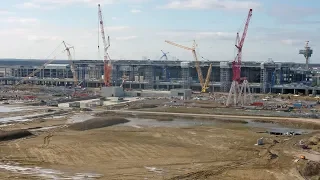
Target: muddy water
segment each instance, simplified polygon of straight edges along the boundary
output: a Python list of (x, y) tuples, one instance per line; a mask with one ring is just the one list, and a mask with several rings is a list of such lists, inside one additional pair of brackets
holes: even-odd
[(248, 123), (244, 125), (247, 126), (257, 128), (262, 128), (267, 130), (268, 131), (275, 132), (279, 132), (284, 133), (288, 132), (305, 133), (309, 133), (313, 131), (311, 130), (305, 129), (301, 129), (286, 127), (280, 124), (274, 123), (264, 123), (258, 122), (248, 121)]
[(82, 122), (89, 120), (95, 117), (89, 114), (84, 114), (80, 113), (75, 115), (74, 114), (71, 118), (70, 117), (67, 121), (68, 124)]
[(216, 123), (217, 122), (206, 120), (191, 120), (179, 119), (175, 119), (172, 121), (159, 121), (152, 119), (131, 118), (130, 118), (125, 118), (131, 121), (129, 122), (124, 124), (120, 124), (116, 126), (129, 126), (138, 127), (142, 126), (147, 127), (186, 127), (190, 126), (209, 125), (215, 125)]
[[(136, 128), (147, 127), (180, 127), (201, 126), (215, 126), (215, 125), (223, 123), (224, 122), (220, 122), (209, 120), (195, 120), (179, 119), (175, 119), (172, 121), (158, 121), (154, 119), (131, 118), (126, 118), (131, 121), (129, 122), (124, 124), (120, 124), (116, 126), (131, 126)], [(249, 127), (262, 128), (266, 130), (267, 131), (272, 131), (284, 133), (292, 131), (298, 133), (307, 133), (311, 132), (311, 130), (303, 129), (298, 129), (286, 127), (280, 124), (272, 123), (262, 123), (250, 121), (248, 119), (247, 124), (238, 124), (240, 125)]]
[(25, 110), (25, 108), (17, 107), (4, 106), (0, 106), (0, 113), (6, 112), (10, 112), (23, 111)]

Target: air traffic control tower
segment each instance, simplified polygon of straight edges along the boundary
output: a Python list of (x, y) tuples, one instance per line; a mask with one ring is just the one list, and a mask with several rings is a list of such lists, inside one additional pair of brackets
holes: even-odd
[(309, 69), (308, 64), (309, 64), (309, 60), (312, 54), (313, 54), (313, 50), (310, 48), (308, 44), (309, 44), (309, 41), (306, 41), (305, 45), (305, 49), (301, 50), (299, 50), (299, 54), (303, 54), (306, 60), (306, 69)]

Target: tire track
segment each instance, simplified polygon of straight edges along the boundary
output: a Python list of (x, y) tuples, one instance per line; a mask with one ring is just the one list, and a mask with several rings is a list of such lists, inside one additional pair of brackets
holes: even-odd
[(143, 153), (137, 149), (132, 146), (132, 145), (130, 146), (126, 143), (122, 141), (118, 141), (120, 145), (124, 148), (129, 150), (131, 152), (132, 156), (138, 157), (140, 160), (144, 155), (144, 153)]

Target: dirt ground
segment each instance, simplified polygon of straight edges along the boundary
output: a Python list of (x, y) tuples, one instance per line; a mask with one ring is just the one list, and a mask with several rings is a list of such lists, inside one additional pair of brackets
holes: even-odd
[[(316, 160), (318, 156), (314, 151), (318, 151), (320, 143), (318, 138), (320, 135), (319, 131), (299, 136), (275, 136), (264, 133), (257, 133), (265, 129), (245, 126), (243, 118), (229, 119), (228, 123), (222, 119), (215, 119), (216, 123), (209, 125), (201, 125), (185, 127), (154, 127), (118, 125), (100, 128), (81, 131), (77, 131), (65, 126), (68, 119), (75, 113), (82, 113), (69, 110), (70, 114), (57, 118), (37, 118), (30, 121), (2, 127), (1, 130), (5, 131), (40, 127), (59, 126), (59, 128), (39, 131), (31, 131), (35, 135), (20, 139), (0, 142), (0, 179), (61, 179), (66, 178), (64, 174), (80, 175), (78, 173), (90, 173), (99, 174), (98, 179), (110, 180), (114, 179), (133, 180), (150, 179), (161, 180), (165, 179), (178, 180), (200, 179), (243, 180), (278, 180), (304, 179), (300, 174), (302, 164), (308, 164), (308, 160), (298, 160), (300, 155), (304, 155), (310, 160)], [(130, 104), (107, 107), (111, 109), (140, 111), (148, 111), (155, 110), (159, 112), (169, 112), (176, 113), (179, 109), (171, 110), (163, 106), (168, 100), (148, 100)], [(209, 100), (192, 108), (183, 109), (183, 113), (215, 114), (207, 110), (221, 105), (210, 105)], [(175, 121), (173, 115), (140, 114), (134, 116), (141, 119), (146, 118), (169, 122)], [(113, 117), (130, 118), (134, 115), (114, 112), (111, 113), (101, 113), (99, 117), (109, 119)], [(311, 149), (305, 151), (296, 145), (302, 140), (310, 144)], [(264, 145), (255, 145), (260, 137), (264, 137)], [(43, 167), (47, 173), (35, 173)], [(60, 171), (54, 175), (47, 172), (51, 170)], [(296, 123), (290, 126), (305, 127)], [(3, 118), (9, 114), (0, 114)], [(188, 118), (192, 121), (197, 118)], [(88, 176), (81, 179), (90, 179)], [(18, 115), (24, 115), (20, 111)], [(273, 118), (275, 122), (277, 122), (277, 118)], [(32, 111), (27, 114), (36, 113)], [(87, 111), (82, 114), (87, 115)], [(102, 106), (99, 110), (103, 110)]]
[[(48, 146), (44, 146), (44, 137), (49, 133), (44, 133), (28, 138), (5, 142), (1, 142), (0, 155), (2, 162), (16, 162), (25, 167), (37, 166), (72, 173), (82, 173), (86, 172), (104, 174), (100, 179), (247, 179), (297, 179), (301, 178), (293, 163), (294, 155), (283, 150), (294, 149), (294, 144), (301, 138), (307, 138), (312, 135), (306, 135), (292, 138), (284, 137), (277, 137), (269, 135), (256, 133), (257, 129), (245, 127), (240, 124), (232, 124), (228, 123), (211, 126), (199, 126), (184, 128), (166, 128), (162, 127), (152, 128), (145, 127), (139, 128), (120, 126), (115, 126), (85, 131), (74, 131), (67, 128), (54, 130), (53, 137)], [(0, 179), (14, 178), (19, 179), (47, 179), (28, 175), (22, 175), (0, 170)], [(260, 146), (255, 146), (256, 140), (264, 136), (266, 145)], [(274, 145), (273, 140), (281, 142)], [(28, 126), (36, 125), (32, 123)]]

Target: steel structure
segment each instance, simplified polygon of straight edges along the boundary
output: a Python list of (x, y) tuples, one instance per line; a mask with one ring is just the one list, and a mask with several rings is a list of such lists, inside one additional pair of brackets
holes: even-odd
[(159, 60), (163, 60), (161, 59), (165, 58), (165, 60), (168, 60), (167, 54), (169, 54), (169, 52), (165, 53), (162, 49), (161, 51), (163, 54), (160, 58)]
[(200, 65), (200, 63), (197, 56), (195, 48), (198, 47), (194, 39), (192, 48), (181, 45), (173, 42), (169, 41), (166, 40), (165, 42), (174, 46), (182, 48), (187, 50), (191, 50), (194, 58), (195, 60), (195, 66), (197, 71), (198, 77), (201, 87), (202, 87), (201, 92), (205, 92), (207, 91), (210, 77), (212, 68), (211, 69), (212, 64), (211, 63), (208, 71), (207, 74), (206, 82), (204, 81), (203, 76)]
[[(99, 3), (98, 6), (98, 13), (99, 21), (100, 31), (104, 46), (104, 75), (103, 77), (104, 81), (104, 85), (107, 86), (111, 86), (111, 79), (112, 67), (110, 59), (108, 52), (108, 48), (110, 47), (110, 39), (108, 35), (107, 40), (106, 39), (104, 30), (104, 26), (103, 21), (101, 8)], [(98, 44), (98, 48), (99, 50), (99, 46)]]
[(309, 41), (306, 41), (305, 44), (304, 50), (299, 50), (299, 54), (303, 54), (306, 60), (306, 69), (309, 69), (309, 60), (313, 53), (313, 49), (312, 51), (311, 47), (309, 47)]
[[(242, 50), (247, 33), (247, 32), (252, 14), (252, 9), (250, 9), (248, 14), (243, 33), (241, 38), (240, 40), (239, 31), (237, 34), (235, 47), (236, 47), (238, 51), (237, 55), (235, 59), (232, 63), (232, 71), (233, 75), (232, 78), (232, 82), (228, 97), (226, 103), (228, 107), (231, 103), (231, 99), (233, 95), (233, 103), (234, 105), (238, 105), (239, 101), (243, 106), (244, 102), (246, 105), (247, 101), (244, 99), (247, 99), (247, 89), (248, 91), (248, 95), (250, 95), (250, 91), (249, 84), (246, 78), (241, 78), (241, 72), (242, 54)], [(243, 79), (242, 87), (240, 89), (239, 84), (240, 84)]]
[(71, 70), (72, 74), (73, 74), (74, 84), (73, 83), (74, 87), (78, 86), (78, 80), (77, 75), (74, 64), (72, 60), (72, 58), (71, 54), (70, 49), (74, 49), (73, 45), (72, 47), (68, 47), (65, 42), (66, 41), (61, 42), (63, 43), (65, 48), (64, 52), (67, 52), (67, 54)]

